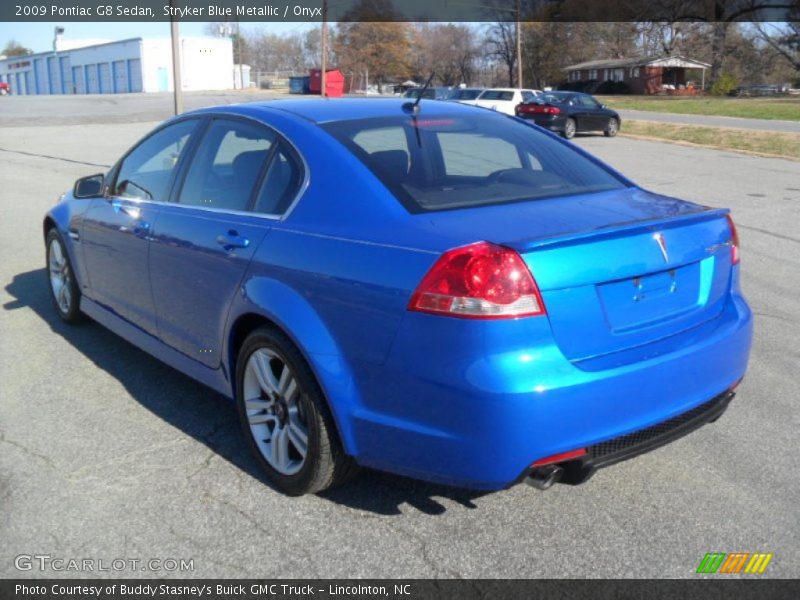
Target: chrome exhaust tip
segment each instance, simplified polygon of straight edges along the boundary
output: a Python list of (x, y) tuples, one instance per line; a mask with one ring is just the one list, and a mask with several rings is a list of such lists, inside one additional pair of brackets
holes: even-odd
[(540, 490), (545, 490), (551, 487), (552, 485), (560, 480), (564, 472), (563, 468), (557, 465), (547, 465), (532, 470), (523, 481), (529, 485)]

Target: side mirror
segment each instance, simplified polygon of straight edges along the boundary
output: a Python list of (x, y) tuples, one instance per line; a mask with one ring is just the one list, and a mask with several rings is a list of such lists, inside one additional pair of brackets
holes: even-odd
[(76, 199), (97, 197), (101, 195), (104, 187), (104, 174), (96, 174), (90, 176), (84, 177), (77, 180), (74, 186), (73, 195)]

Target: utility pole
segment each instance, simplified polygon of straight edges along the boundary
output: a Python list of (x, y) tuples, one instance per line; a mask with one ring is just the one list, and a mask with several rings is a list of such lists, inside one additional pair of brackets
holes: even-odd
[(321, 88), (320, 92), (322, 97), (326, 97), (327, 88), (326, 90), (327, 54), (328, 37), (327, 14), (327, 0), (323, 0), (322, 5), (321, 45), (322, 49), (321, 64)]
[(522, 46), (521, 41), (521, 11), (520, 0), (516, 0), (516, 46), (517, 68), (517, 84), (519, 88), (523, 88), (523, 73), (522, 54), (521, 50)]
[(239, 79), (240, 89), (244, 89), (243, 68), (242, 43), (241, 33), (240, 26), (240, 22), (237, 17), (237, 41), (237, 50), (239, 62)]
[[(174, 99), (174, 111), (175, 115), (181, 114), (183, 110), (182, 83), (179, 28), (178, 23), (173, 15), (170, 17), (172, 56)], [(174, 0), (170, 0), (170, 6), (174, 6)]]

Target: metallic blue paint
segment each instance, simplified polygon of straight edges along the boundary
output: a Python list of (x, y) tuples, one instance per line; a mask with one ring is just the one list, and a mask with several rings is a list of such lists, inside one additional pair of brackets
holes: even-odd
[[(237, 349), (232, 343), (240, 325), (258, 318), (284, 329), (306, 357), (330, 404), (345, 450), (362, 464), (425, 479), (492, 490), (511, 484), (535, 460), (647, 427), (690, 409), (731, 387), (746, 371), (753, 319), (739, 288), (739, 266), (731, 266), (725, 212), (649, 193), (622, 178), (627, 187), (620, 191), (415, 215), (409, 214), (366, 167), (319, 127), (317, 122), (398, 114), (402, 100), (295, 100), (197, 110), (189, 116), (235, 115), (269, 125), (291, 141), (307, 164), (309, 180), (296, 206), (283, 218), (209, 211), (172, 204), (126, 201), (131, 207), (115, 206), (111, 199), (77, 200), (69, 194), (49, 212), (45, 226), (54, 222), (62, 235), (83, 294), (82, 309), (110, 329), (174, 367), (230, 397)], [(470, 320), (408, 312), (409, 295), (443, 251), (480, 240), (508, 245), (523, 254), (541, 289), (548, 316), (512, 320)], [(426, 116), (487, 114), (483, 110), (454, 103), (422, 102)], [(250, 241), (246, 248), (222, 248), (215, 239), (233, 233)], [(670, 243), (667, 261), (650, 238), (661, 232)], [(150, 226), (142, 230), (123, 208), (135, 208)]]

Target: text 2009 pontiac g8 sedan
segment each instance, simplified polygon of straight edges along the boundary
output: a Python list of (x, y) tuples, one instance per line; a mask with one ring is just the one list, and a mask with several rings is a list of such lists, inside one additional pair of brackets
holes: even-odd
[(649, 193), (578, 148), (516, 118), (454, 103), (421, 102), (415, 107), (401, 99), (317, 100), (249, 104), (196, 111), (167, 121), (131, 149), (107, 174), (82, 179), (44, 218), (49, 283), (56, 310), (70, 323), (83, 313), (182, 372), (236, 400), (244, 431), (260, 464), (277, 487), (290, 495), (318, 491), (345, 480), (361, 465), (423, 479), (479, 489), (501, 489), (523, 479), (542, 489), (557, 481), (579, 483), (601, 467), (656, 447), (716, 418), (725, 410), (747, 368), (752, 318), (739, 286), (739, 244), (729, 212)]

